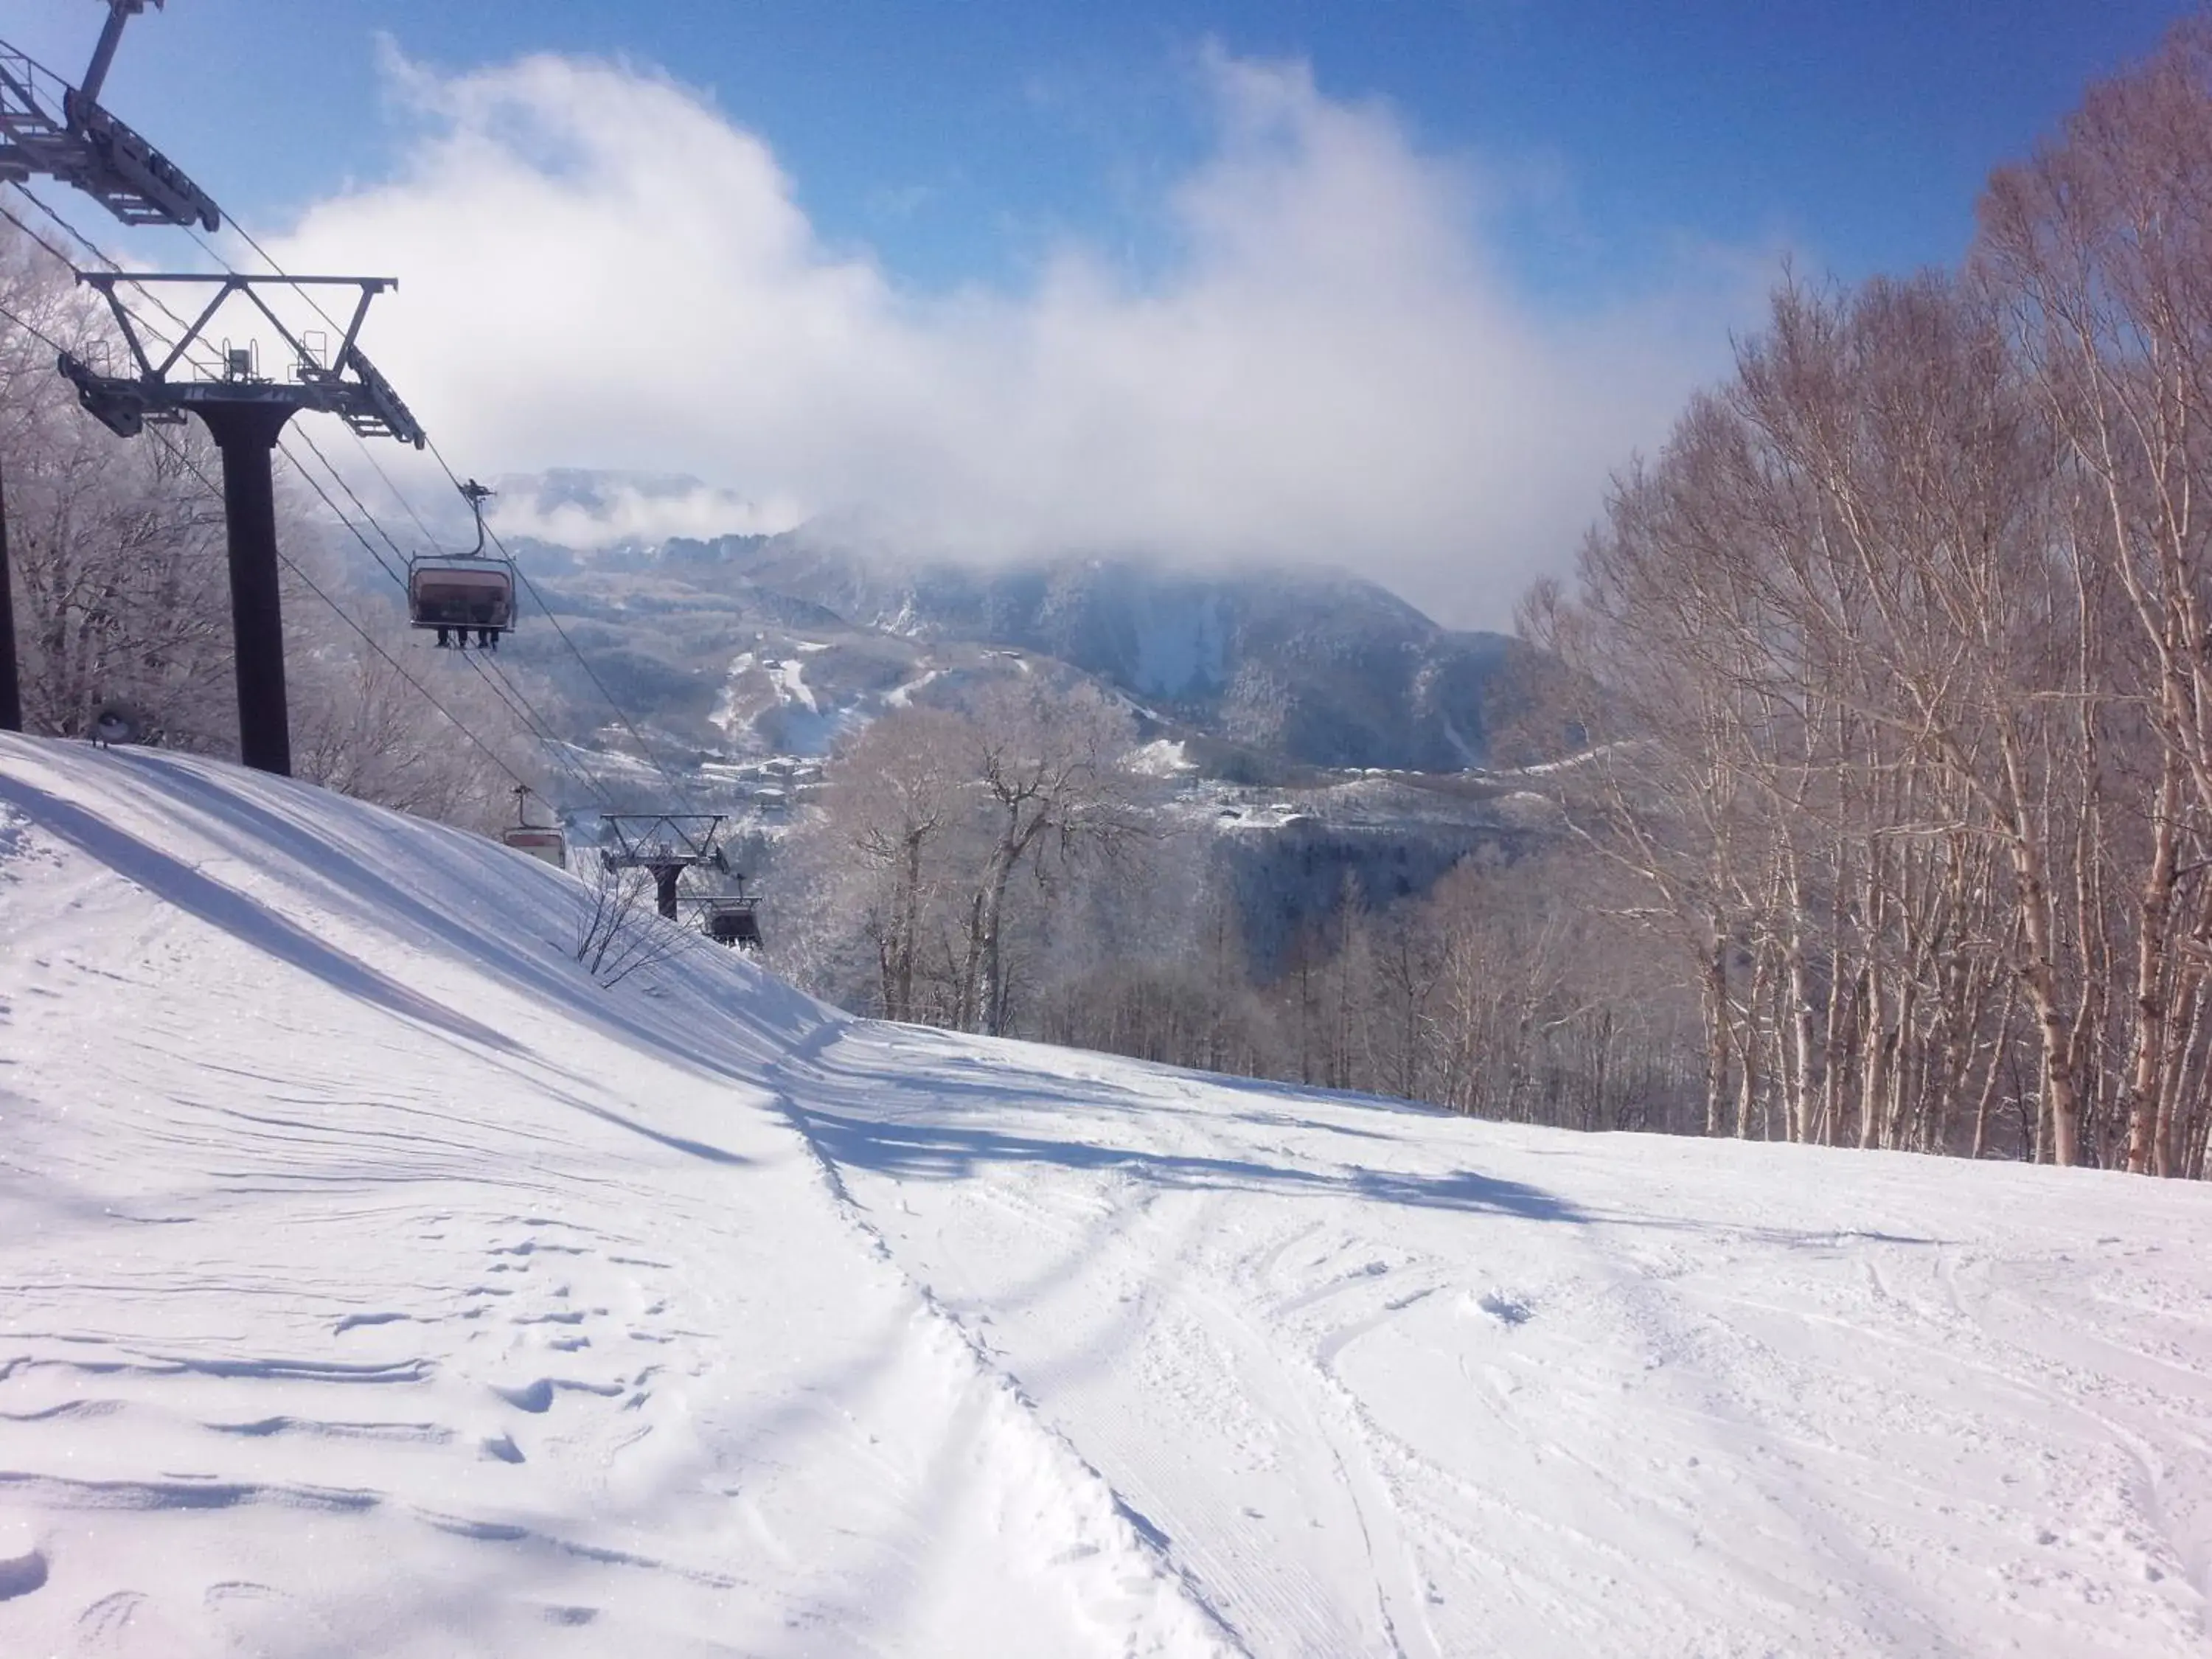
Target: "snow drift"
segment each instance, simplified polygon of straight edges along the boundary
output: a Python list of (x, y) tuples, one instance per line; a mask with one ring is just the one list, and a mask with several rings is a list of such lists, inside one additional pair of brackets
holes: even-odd
[(1771, 1147), (1560, 1134), (842, 1018), (710, 946), (604, 989), (570, 960), (578, 890), (506, 848), (283, 781), (173, 757), (0, 738), (0, 1643), (6, 1655), (666, 1654), (2175, 1654), (2203, 1650), (2212, 1559), (2212, 1194), (2127, 1177)]

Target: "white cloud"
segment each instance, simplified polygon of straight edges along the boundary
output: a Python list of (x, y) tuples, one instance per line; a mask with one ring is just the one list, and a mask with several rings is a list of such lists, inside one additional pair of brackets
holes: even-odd
[(809, 516), (793, 499), (754, 501), (691, 477), (646, 475), (596, 471), (579, 474), (559, 470), (512, 477), (495, 475), (489, 515), (501, 537), (522, 536), (579, 549), (681, 537), (707, 539), (726, 535), (770, 534), (795, 527)]
[(734, 500), (872, 525), (908, 541), (986, 557), (1057, 551), (1156, 551), (1183, 560), (1322, 559), (1377, 577), (1450, 622), (1500, 623), (1530, 574), (1564, 566), (1613, 467), (1658, 438), (1686, 391), (1725, 361), (1725, 332), (1761, 282), (1753, 262), (1716, 260), (1637, 301), (1569, 319), (1516, 295), (1486, 247), (1475, 173), (1419, 154), (1387, 111), (1328, 100), (1302, 67), (1207, 57), (1205, 80), (1219, 112), (1218, 149), (1166, 201), (1182, 250), (1170, 271), (1135, 283), (1079, 246), (1060, 252), (1025, 292), (911, 293), (869, 258), (826, 246), (765, 143), (664, 76), (546, 55), (451, 78), (395, 62), (395, 82), (427, 120), (393, 179), (320, 202), (271, 250), (289, 269), (395, 274), (400, 289), (379, 301), (364, 343), (460, 467), (483, 475), (569, 465), (692, 473)]

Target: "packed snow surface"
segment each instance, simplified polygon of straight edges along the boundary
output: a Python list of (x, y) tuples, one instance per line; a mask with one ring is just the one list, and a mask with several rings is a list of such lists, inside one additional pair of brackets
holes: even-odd
[(2212, 1194), (2128, 1177), (1801, 1149), (1546, 1133), (1073, 1054), (846, 1019), (707, 945), (604, 988), (570, 958), (580, 889), (506, 848), (283, 782), (176, 757), (0, 739), (0, 1655), (1632, 1655), (2202, 1654), (2212, 1548)]

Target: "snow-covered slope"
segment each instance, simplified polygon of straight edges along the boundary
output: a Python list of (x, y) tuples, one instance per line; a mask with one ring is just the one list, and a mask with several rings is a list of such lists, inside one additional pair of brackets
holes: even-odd
[(1542, 1133), (1072, 1054), (846, 1020), (711, 948), (603, 989), (568, 959), (577, 890), (519, 854), (289, 784), (173, 757), (0, 740), (0, 1654), (1634, 1655), (2203, 1652), (2212, 1555), (2212, 1194), (2122, 1177), (1769, 1147)]
[(792, 1079), (841, 1034), (829, 1013), (711, 946), (659, 978), (602, 990), (568, 959), (575, 889), (505, 848), (270, 780), (148, 752), (111, 755), (0, 740), (0, 996), (6, 1003), (0, 1180), (0, 1654), (232, 1654), (1123, 1653), (1212, 1650), (1212, 1623), (1091, 1474), (860, 1224), (793, 1120)]

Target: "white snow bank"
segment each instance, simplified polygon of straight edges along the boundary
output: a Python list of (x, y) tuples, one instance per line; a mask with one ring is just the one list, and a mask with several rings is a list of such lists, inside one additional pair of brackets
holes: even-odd
[(1224, 1649), (1212, 1623), (1103, 1486), (881, 1251), (791, 1123), (777, 1069), (836, 1036), (837, 1017), (712, 946), (608, 991), (568, 960), (577, 888), (497, 846), (283, 782), (171, 757), (0, 739), (0, 1654), (1204, 1653)]
[(2212, 1191), (2124, 1176), (1801, 1148), (1515, 1129), (1346, 1097), (1242, 1084), (1109, 1059), (855, 1023), (823, 1046), (807, 1120), (906, 1267), (986, 1340), (1046, 1416), (1152, 1524), (1212, 1607), (1260, 1654), (1606, 1655), (2191, 1654), (2206, 1650), (2212, 1521)]
[(1536, 1132), (1071, 1053), (847, 1020), (710, 947), (604, 990), (568, 959), (575, 887), (498, 846), (204, 762), (0, 738), (0, 1655), (611, 1654), (1912, 1655), (2176, 1656), (2205, 1651), (2212, 1548), (2212, 1192), (2128, 1177), (1791, 1148)]

